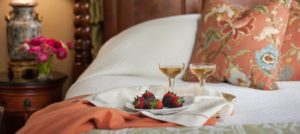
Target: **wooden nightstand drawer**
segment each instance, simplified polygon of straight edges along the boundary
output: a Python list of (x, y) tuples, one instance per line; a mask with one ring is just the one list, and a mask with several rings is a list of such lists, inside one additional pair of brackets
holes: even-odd
[(29, 94), (23, 93), (17, 93), (11, 94), (13, 93), (9, 93), (3, 94), (5, 93), (0, 93), (0, 105), (4, 106), (6, 111), (9, 112), (32, 112), (42, 108), (54, 102), (59, 101), (60, 92), (57, 91), (59, 90), (54, 90), (50, 92), (33, 93)]
[(59, 73), (53, 73), (51, 78), (46, 80), (41, 81), (36, 79), (29, 81), (22, 81), (10, 79), (8, 78), (7, 73), (0, 73), (0, 106), (3, 106), (5, 110), (4, 115), (5, 128), (8, 133), (13, 133), (21, 127), (22, 127), (31, 114), (38, 110), (43, 108), (55, 102), (61, 101), (61, 93), (63, 85), (67, 77), (63, 74)]

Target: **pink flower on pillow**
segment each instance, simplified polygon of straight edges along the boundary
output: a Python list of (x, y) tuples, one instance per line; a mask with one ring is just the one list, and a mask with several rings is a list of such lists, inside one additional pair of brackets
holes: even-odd
[(236, 40), (241, 36), (243, 36), (249, 34), (250, 32), (254, 27), (253, 22), (254, 22), (254, 18), (249, 16), (246, 18), (239, 19), (232, 21), (228, 20), (226, 21), (222, 21), (221, 20), (220, 25), (224, 27), (223, 31), (222, 31), (223, 33), (232, 35), (233, 39)]

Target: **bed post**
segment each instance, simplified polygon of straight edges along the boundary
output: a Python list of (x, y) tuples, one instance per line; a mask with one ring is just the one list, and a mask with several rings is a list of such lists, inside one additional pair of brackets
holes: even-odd
[(75, 31), (74, 38), (75, 36), (75, 56), (73, 70), (73, 81), (75, 81), (80, 75), (89, 65), (92, 61), (92, 55), (91, 51), (92, 47), (91, 40), (91, 27), (90, 20), (91, 16), (89, 10), (90, 5), (90, 1), (88, 0), (75, 0), (74, 11), (75, 17), (74, 21)]

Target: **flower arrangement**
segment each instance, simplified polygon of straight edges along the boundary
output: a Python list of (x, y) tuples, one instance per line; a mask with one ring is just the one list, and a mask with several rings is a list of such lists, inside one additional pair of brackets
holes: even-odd
[(29, 54), (34, 55), (38, 64), (38, 71), (39, 75), (38, 78), (42, 79), (46, 78), (50, 75), (51, 71), (51, 64), (54, 58), (55, 56), (56, 58), (61, 60), (66, 58), (67, 56), (68, 50), (73, 49), (73, 44), (70, 42), (64, 43), (60, 41), (58, 41), (54, 39), (48, 38), (41, 36), (34, 38), (31, 40), (26, 40), (23, 46), (23, 48), (29, 52)]

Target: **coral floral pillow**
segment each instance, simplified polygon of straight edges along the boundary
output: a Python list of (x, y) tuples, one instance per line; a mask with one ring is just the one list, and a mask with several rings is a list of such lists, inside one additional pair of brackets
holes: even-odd
[(291, 6), (289, 22), (287, 27), (286, 32), (285, 38), (281, 51), (280, 61), (279, 80), (300, 80), (300, 6), (299, 2), (293, 1)]
[[(210, 0), (205, 3), (201, 21), (199, 21), (199, 27), (196, 44), (195, 44), (190, 63), (208, 62), (217, 64), (217, 68), (216, 73), (211, 77), (216, 81), (227, 81), (232, 84), (240, 86), (258, 88), (258, 89), (271, 90), (278, 88), (276, 82), (277, 79), (279, 48), (280, 50), (288, 19), (289, 13), (290, 0), (268, 0), (265, 4), (257, 5), (250, 9), (245, 11), (233, 5), (227, 0)], [(188, 70), (183, 79), (187, 81), (198, 81), (193, 74)]]

